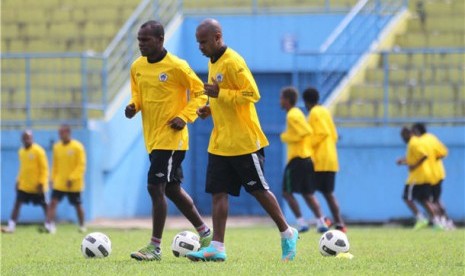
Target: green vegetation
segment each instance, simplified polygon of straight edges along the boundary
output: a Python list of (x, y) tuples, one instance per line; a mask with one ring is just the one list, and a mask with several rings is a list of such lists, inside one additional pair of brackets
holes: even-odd
[(38, 234), (36, 226), (19, 226), (15, 234), (2, 234), (1, 255), (1, 275), (190, 275), (464, 275), (465, 229), (446, 232), (436, 232), (430, 229), (421, 230), (416, 232), (406, 228), (370, 227), (350, 227), (348, 235), (351, 246), (350, 252), (355, 256), (352, 260), (321, 256), (318, 250), (319, 234), (313, 231), (302, 234), (298, 246), (298, 254), (294, 262), (284, 263), (280, 262), (280, 245), (279, 236), (276, 229), (272, 227), (238, 228), (228, 230), (226, 237), (228, 260), (224, 263), (193, 263), (184, 258), (176, 258), (171, 254), (170, 245), (171, 239), (180, 230), (170, 230), (165, 232), (163, 246), (163, 260), (159, 262), (140, 262), (130, 259), (129, 254), (145, 244), (150, 236), (150, 230), (89, 229), (106, 233), (111, 239), (113, 248), (111, 256), (104, 259), (85, 259), (80, 253), (80, 244), (85, 234), (79, 234), (75, 225), (59, 225), (57, 235)]

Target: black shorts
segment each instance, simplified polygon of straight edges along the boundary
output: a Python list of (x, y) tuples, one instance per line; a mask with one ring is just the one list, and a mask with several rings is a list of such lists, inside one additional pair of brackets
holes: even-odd
[(148, 184), (151, 185), (163, 183), (168, 183), (172, 182), (181, 183), (183, 179), (183, 174), (181, 164), (184, 159), (186, 151), (162, 150), (153, 150), (149, 155), (149, 159), (151, 163), (148, 173)]
[(21, 190), (18, 190), (17, 192), (16, 201), (21, 202), (27, 204), (31, 203), (34, 205), (45, 205), (47, 204), (44, 193), (28, 193)]
[(81, 204), (82, 202), (81, 196), (81, 192), (67, 192), (56, 190), (54, 189), (52, 192), (52, 199), (57, 199), (59, 203), (63, 198), (66, 195), (70, 204), (75, 205)]
[(440, 198), (442, 190), (442, 184), (443, 180), (441, 180), (438, 184), (434, 185), (431, 186), (431, 198), (432, 202), (437, 203), (440, 201)]
[(424, 184), (420, 185), (405, 185), (403, 196), (403, 199), (409, 200), (426, 201), (430, 199), (431, 195), (431, 185), (429, 184)]
[(316, 191), (320, 191), (321, 193), (328, 194), (333, 192), (335, 187), (335, 178), (336, 172), (328, 171), (317, 171), (314, 178), (315, 180), (312, 185), (312, 194)]
[(297, 158), (292, 159), (287, 165), (284, 172), (283, 183), (283, 191), (289, 193), (309, 194), (313, 192), (311, 188), (315, 178), (313, 164), (310, 158)]
[(205, 191), (212, 194), (219, 193), (227, 193), (233, 196), (239, 196), (242, 185), (248, 193), (259, 190), (268, 190), (269, 187), (264, 176), (264, 150), (262, 149), (254, 153), (237, 156), (218, 156), (220, 155), (209, 154), (208, 159), (206, 182), (206, 187)]

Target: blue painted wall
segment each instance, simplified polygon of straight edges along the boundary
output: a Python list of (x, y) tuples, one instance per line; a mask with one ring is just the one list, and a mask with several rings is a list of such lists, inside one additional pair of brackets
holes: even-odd
[[(223, 16), (217, 17), (223, 24), (226, 42), (244, 56), (254, 74), (262, 97), (257, 107), (263, 128), (271, 144), (266, 150), (265, 174), (275, 194), (280, 198), (282, 171), (285, 165), (285, 152), (278, 135), (283, 131), (285, 115), (279, 107), (279, 90), (292, 82), (290, 56), (281, 50), (282, 37), (290, 33), (298, 36), (300, 49), (317, 49), (341, 19), (343, 15), (306, 15), (302, 16)], [(146, 175), (149, 164), (142, 136), (141, 124), (139, 115), (131, 120), (124, 118), (123, 111), (129, 96), (111, 121), (91, 121), (87, 131), (75, 131), (74, 136), (85, 144), (88, 156), (88, 165), (84, 203), (88, 218), (150, 216), (150, 199), (146, 191)], [(339, 130), (342, 137), (339, 147), (341, 171), (338, 175), (336, 193), (340, 200), (344, 216), (351, 220), (381, 220), (410, 215), (400, 199), (406, 172), (405, 168), (398, 168), (393, 162), (405, 151), (397, 129), (383, 128), (345, 128)], [(453, 218), (464, 219), (464, 158), (465, 152), (464, 127), (457, 128), (445, 127), (432, 130), (449, 146), (451, 154), (445, 161), (448, 174), (444, 191), (444, 200)], [(211, 198), (204, 193), (205, 173), (207, 158), (206, 149), (212, 124), (210, 120), (198, 121), (190, 127), (191, 138), (189, 151), (184, 162), (185, 179), (184, 188), (191, 194), (202, 213), (209, 214), (211, 209)], [(5, 222), (9, 217), (15, 196), (14, 183), (18, 165), (17, 150), (21, 145), (19, 131), (2, 131), (1, 152), (1, 220)], [(195, 27), (201, 18), (187, 18), (185, 22), (167, 43), (166, 47), (171, 51), (188, 60), (201, 77), (206, 80), (207, 59), (199, 53), (194, 37)], [(240, 197), (231, 200), (231, 214), (264, 214), (263, 210), (246, 192)], [(37, 130), (34, 140), (45, 147), (50, 158), (51, 152), (51, 141), (57, 141), (57, 131)], [(40, 221), (44, 218), (40, 209), (29, 206), (23, 206), (20, 221)], [(75, 212), (65, 200), (58, 208), (58, 219), (75, 221)], [(169, 210), (170, 214), (180, 214), (171, 204)], [(288, 218), (293, 219), (284, 205)]]
[[(411, 217), (411, 213), (407, 208), (401, 198), (408, 169), (404, 166), (398, 166), (394, 163), (398, 158), (405, 155), (405, 145), (400, 137), (400, 128), (375, 128), (338, 128), (341, 139), (338, 145), (338, 150), (341, 170), (337, 175), (335, 193), (340, 202), (342, 215), (348, 220), (357, 221), (384, 221), (395, 218), (406, 218)], [(449, 149), (449, 155), (444, 161), (447, 175), (443, 185), (443, 193), (442, 198), (450, 216), (458, 220), (465, 220), (465, 127), (432, 127), (428, 130), (441, 139)], [(325, 202), (321, 201), (326, 214), (330, 214)], [(286, 214), (289, 218), (294, 219), (290, 211), (286, 206)], [(305, 209), (307, 218), (313, 218), (309, 211)], [(302, 201), (301, 206), (305, 206)]]

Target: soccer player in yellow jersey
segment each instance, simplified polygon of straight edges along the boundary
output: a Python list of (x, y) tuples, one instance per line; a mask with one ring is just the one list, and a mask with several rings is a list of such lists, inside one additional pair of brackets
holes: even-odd
[(414, 201), (415, 200), (421, 204), (427, 212), (436, 229), (443, 229), (433, 205), (430, 200), (431, 190), (431, 184), (435, 178), (428, 163), (428, 154), (433, 154), (428, 149), (424, 143), (422, 143), (418, 137), (414, 136), (410, 129), (404, 126), (401, 130), (401, 136), (407, 146), (406, 156), (397, 160), (397, 165), (404, 165), (408, 166), (409, 173), (404, 190), (403, 197), (406, 204), (416, 217), (416, 221), (414, 229), (420, 229), (425, 227), (428, 225), (428, 221), (418, 209)]
[(180, 185), (183, 177), (181, 164), (188, 148), (188, 130), (185, 123), (192, 123), (198, 117), (196, 113), (197, 108), (205, 104), (208, 98), (203, 94), (203, 83), (191, 69), (187, 62), (166, 51), (163, 45), (164, 41), (164, 27), (157, 21), (148, 21), (141, 26), (138, 33), (139, 48), (142, 56), (133, 62), (130, 73), (132, 97), (125, 111), (126, 118), (133, 118), (137, 112), (141, 112), (145, 143), (151, 165), (148, 174), (148, 189), (152, 202), (152, 235), (149, 244), (138, 251), (131, 253), (131, 257), (139, 261), (161, 260), (161, 251), (160, 247), (164, 227), (167, 215), (167, 204), (165, 196), (169, 198), (192, 224), (199, 233), (201, 240), (201, 246), (208, 246), (211, 240), (212, 235), (210, 230), (201, 217), (191, 198)]
[(10, 220), (9, 220), (7, 228), (2, 228), (2, 232), (7, 233), (13, 233), (15, 230), (19, 215), (21, 205), (31, 203), (34, 205), (40, 205), (44, 212), (46, 218), (47, 216), (47, 203), (44, 195), (48, 189), (48, 163), (46, 154), (43, 148), (39, 145), (33, 142), (33, 135), (31, 131), (27, 130), (22, 133), (21, 139), (24, 147), (20, 148), (18, 152), (19, 161), (20, 165), (16, 181), (16, 190), (17, 194)]
[(64, 196), (67, 196), (69, 203), (74, 206), (77, 214), (80, 232), (87, 232), (84, 223), (84, 211), (82, 204), (81, 194), (84, 188), (84, 177), (86, 166), (86, 155), (84, 147), (80, 142), (71, 138), (71, 127), (65, 124), (60, 126), (59, 131), (60, 141), (53, 146), (52, 175), (52, 187), (53, 187), (51, 203), (49, 208), (48, 217), (50, 224), (45, 227), (51, 233), (56, 233), (55, 221), (57, 204), (62, 200)]
[[(327, 202), (335, 221), (335, 228), (346, 233), (347, 229), (341, 215), (338, 202), (334, 194), (335, 184), (335, 176), (339, 168), (336, 145), (338, 138), (337, 131), (329, 110), (318, 104), (319, 100), (319, 92), (314, 88), (309, 87), (303, 93), (303, 97), (306, 108), (309, 110), (308, 121), (313, 131), (311, 138), (311, 147), (313, 151), (312, 159), (314, 164), (315, 174), (315, 183), (313, 191), (317, 190), (321, 192)], [(322, 224), (330, 224), (330, 221), (321, 217), (317, 220)]]
[(427, 132), (426, 126), (422, 123), (415, 123), (412, 127), (412, 132), (423, 141), (426, 145), (432, 149), (434, 153), (431, 157), (433, 160), (432, 165), (432, 169), (438, 181), (432, 184), (431, 194), (432, 201), (441, 218), (441, 222), (443, 226), (447, 229), (454, 229), (455, 227), (454, 223), (448, 216), (444, 205), (440, 199), (441, 194), (442, 190), (442, 184), (445, 178), (446, 174), (443, 162), (442, 160), (447, 156), (448, 150), (446, 146), (433, 134)]
[[(299, 108), (295, 106), (298, 98), (298, 91), (293, 87), (287, 87), (281, 90), (280, 102), (281, 108), (287, 111), (286, 122), (286, 130), (281, 135), (281, 140), (287, 144), (287, 164), (284, 172), (283, 183), (283, 197), (284, 197), (297, 220), (299, 233), (309, 231), (309, 227), (303, 218), (299, 205), (293, 194), (294, 193), (301, 194), (309, 208), (310, 208), (317, 218), (323, 217), (320, 207), (315, 198), (312, 186), (315, 179), (315, 174), (312, 159), (311, 161), (312, 149), (309, 145), (311, 138), (312, 130), (303, 113)], [(329, 229), (326, 224), (318, 224), (318, 232), (325, 232)]]
[(264, 153), (263, 147), (268, 146), (268, 141), (261, 128), (255, 107), (255, 103), (261, 98), (254, 79), (243, 58), (236, 52), (224, 44), (220, 24), (215, 19), (206, 19), (200, 23), (196, 31), (196, 37), (201, 52), (210, 59), (208, 67), (210, 83), (204, 83), (205, 94), (210, 97), (210, 104), (200, 108), (197, 112), (200, 117), (205, 118), (211, 115), (213, 120), (213, 127), (208, 148), (209, 156), (207, 169), (206, 192), (213, 195), (212, 214), (214, 233), (210, 246), (186, 255), (190, 260), (197, 261), (201, 260), (226, 261), (226, 253), (224, 242), (228, 212), (228, 195), (239, 196), (241, 187), (254, 196), (274, 221), (281, 233), (282, 243), (282, 260), (286, 261), (294, 259), (296, 252), (296, 245), (298, 237), (298, 231), (288, 225), (274, 195), (270, 190), (263, 171)]

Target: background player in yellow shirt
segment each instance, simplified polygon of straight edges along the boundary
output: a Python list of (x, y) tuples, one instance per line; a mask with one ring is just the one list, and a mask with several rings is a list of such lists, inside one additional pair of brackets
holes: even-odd
[(455, 227), (454, 223), (447, 215), (445, 207), (440, 198), (442, 190), (442, 184), (445, 178), (446, 174), (445, 168), (442, 160), (448, 155), (448, 150), (446, 146), (433, 134), (427, 132), (426, 126), (422, 123), (416, 123), (412, 125), (412, 131), (414, 135), (420, 138), (425, 144), (433, 150), (434, 154), (432, 157), (433, 159), (432, 165), (433, 165), (432, 169), (438, 181), (432, 184), (431, 195), (432, 202), (440, 216), (442, 225), (447, 229), (454, 229)]
[(408, 166), (409, 173), (404, 190), (403, 197), (406, 204), (416, 217), (416, 221), (414, 229), (419, 229), (428, 226), (428, 221), (418, 209), (415, 204), (414, 200), (418, 201), (424, 208), (427, 212), (436, 229), (440, 230), (444, 228), (440, 224), (439, 218), (431, 201), (430, 202), (431, 188), (431, 183), (434, 182), (435, 177), (432, 172), (428, 159), (428, 155), (432, 153), (422, 141), (418, 137), (414, 136), (410, 129), (404, 126), (401, 130), (401, 137), (407, 145), (406, 156), (397, 160), (397, 165), (404, 165)]
[(167, 52), (163, 45), (164, 41), (164, 27), (157, 21), (148, 21), (141, 26), (138, 33), (139, 48), (142, 56), (134, 61), (131, 67), (131, 88), (132, 98), (125, 111), (126, 118), (133, 118), (137, 112), (141, 112), (145, 142), (151, 165), (148, 174), (148, 189), (152, 202), (152, 236), (148, 245), (135, 252), (131, 253), (131, 257), (137, 260), (161, 260), (161, 251), (160, 246), (167, 213), (167, 204), (165, 196), (169, 198), (192, 224), (199, 233), (201, 240), (201, 246), (209, 245), (212, 235), (210, 230), (201, 217), (191, 198), (181, 186), (183, 177), (181, 164), (188, 148), (188, 130), (185, 123), (191, 123), (198, 117), (196, 113), (197, 108), (205, 104), (208, 98), (203, 94), (203, 84), (185, 61)]
[(2, 228), (2, 232), (7, 233), (13, 233), (15, 230), (16, 224), (18, 220), (21, 205), (31, 203), (34, 205), (40, 205), (44, 212), (46, 218), (47, 216), (47, 205), (45, 195), (48, 189), (48, 163), (46, 154), (43, 148), (39, 145), (33, 142), (33, 135), (31, 131), (27, 130), (22, 133), (21, 139), (24, 147), (20, 148), (18, 152), (19, 162), (20, 165), (16, 182), (16, 187), (17, 195), (7, 228)]
[[(323, 195), (330, 209), (334, 219), (336, 229), (346, 233), (347, 229), (341, 215), (338, 202), (334, 194), (336, 173), (339, 169), (336, 144), (338, 140), (338, 136), (336, 128), (329, 110), (318, 104), (319, 100), (319, 92), (314, 88), (308, 87), (303, 93), (303, 97), (305, 105), (309, 112), (308, 121), (313, 131), (311, 138), (311, 145), (313, 152), (312, 160), (313, 160), (315, 172), (315, 181), (313, 191), (320, 191)], [(320, 223), (325, 223), (329, 226), (330, 222), (319, 217)]]
[[(308, 223), (304, 220), (298, 203), (293, 194), (294, 193), (301, 194), (307, 205), (318, 219), (324, 217), (313, 193), (312, 186), (315, 181), (315, 174), (312, 159), (311, 161), (312, 149), (309, 145), (311, 141), (312, 130), (303, 113), (299, 108), (295, 106), (298, 98), (298, 91), (293, 87), (288, 87), (281, 90), (280, 102), (281, 108), (287, 111), (286, 120), (286, 128), (285, 132), (281, 133), (281, 140), (287, 144), (287, 164), (284, 172), (283, 183), (283, 196), (291, 209), (297, 220), (299, 232), (305, 232), (309, 230)], [(326, 232), (328, 228), (323, 219), (323, 224), (318, 220), (317, 228), (319, 232)]]
[(81, 194), (84, 188), (84, 183), (86, 164), (86, 155), (84, 147), (80, 142), (71, 138), (71, 129), (69, 125), (62, 125), (59, 129), (59, 133), (60, 141), (56, 143), (53, 148), (52, 181), (52, 185), (53, 189), (51, 202), (48, 214), (50, 224), (45, 227), (51, 233), (56, 233), (55, 221), (57, 204), (62, 200), (64, 196), (67, 196), (69, 203), (74, 206), (77, 214), (80, 232), (87, 232), (84, 223), (84, 212), (82, 204)]
[(241, 187), (254, 196), (275, 222), (281, 234), (282, 242), (282, 260), (286, 261), (294, 259), (296, 252), (296, 245), (298, 237), (298, 231), (288, 225), (274, 194), (270, 191), (263, 172), (264, 152), (263, 148), (268, 146), (268, 141), (261, 128), (255, 107), (255, 103), (261, 98), (254, 79), (243, 58), (236, 52), (224, 44), (220, 24), (215, 19), (204, 19), (197, 28), (196, 37), (201, 52), (210, 59), (208, 67), (210, 83), (204, 83), (205, 94), (210, 97), (210, 105), (202, 107), (197, 111), (200, 117), (205, 118), (211, 115), (213, 120), (213, 126), (208, 149), (209, 155), (207, 171), (206, 192), (211, 193), (213, 198), (212, 213), (214, 232), (213, 240), (209, 247), (204, 248), (197, 252), (188, 253), (187, 257), (194, 261), (204, 260), (221, 261), (226, 261), (226, 251), (224, 245), (224, 240), (228, 210), (228, 195), (239, 196)]

